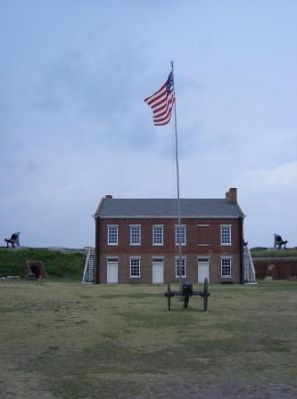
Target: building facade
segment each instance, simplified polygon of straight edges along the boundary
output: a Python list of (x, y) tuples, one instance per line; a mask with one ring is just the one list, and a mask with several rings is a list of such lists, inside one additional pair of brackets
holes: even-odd
[(117, 199), (109, 195), (102, 198), (94, 216), (96, 228), (96, 266), (95, 275), (96, 283), (170, 283), (179, 282), (180, 276), (190, 283), (202, 283), (206, 276), (210, 283), (241, 283), (243, 276), (243, 223), (244, 215), (237, 201), (237, 188), (231, 188), (222, 199), (181, 199), (180, 205), (181, 211), (181, 225), (178, 224), (176, 215), (177, 203), (174, 199)]

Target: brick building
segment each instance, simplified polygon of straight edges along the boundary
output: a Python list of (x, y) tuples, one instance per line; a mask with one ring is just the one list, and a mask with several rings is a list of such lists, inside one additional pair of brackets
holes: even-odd
[[(176, 214), (177, 204), (176, 200), (170, 199), (118, 199), (108, 195), (102, 198), (94, 215), (96, 228), (96, 264), (95, 275), (96, 283), (158, 283), (177, 282), (179, 278), (180, 266), (183, 278), (192, 283), (203, 282), (206, 276), (211, 283), (243, 283), (243, 223), (244, 215), (237, 201), (237, 188), (232, 188), (226, 193), (225, 198), (215, 199), (181, 199), (181, 225), (178, 229)], [(181, 240), (182, 253), (181, 266), (178, 249), (179, 240)]]

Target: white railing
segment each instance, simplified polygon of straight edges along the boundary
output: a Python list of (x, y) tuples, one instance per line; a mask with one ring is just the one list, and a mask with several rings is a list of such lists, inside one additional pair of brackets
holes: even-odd
[(94, 275), (95, 261), (96, 257), (95, 254), (95, 248), (91, 247), (88, 248), (88, 250), (85, 265), (83, 275), (82, 283), (94, 283)]
[(246, 245), (244, 248), (243, 254), (244, 270), (244, 284), (256, 284), (255, 268), (254, 267), (253, 260), (249, 249)]

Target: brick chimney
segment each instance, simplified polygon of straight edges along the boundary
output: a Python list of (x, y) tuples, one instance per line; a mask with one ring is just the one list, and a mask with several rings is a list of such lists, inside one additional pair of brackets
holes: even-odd
[(226, 192), (226, 200), (231, 203), (233, 204), (237, 204), (237, 188), (230, 188), (229, 191)]

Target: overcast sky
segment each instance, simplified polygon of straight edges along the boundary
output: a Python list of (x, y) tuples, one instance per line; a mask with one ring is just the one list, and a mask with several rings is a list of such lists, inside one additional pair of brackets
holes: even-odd
[(281, 234), (293, 248), (297, 244), (297, 1), (293, 0), (149, 0), (102, 1), (98, 0), (0, 0), (0, 149), (0, 241), (15, 231), (21, 231), (21, 246), (49, 246), (81, 247), (94, 245), (94, 224), (93, 215), (101, 197), (108, 193), (119, 198), (173, 198), (175, 194), (172, 124), (162, 127), (153, 127), (151, 111), (143, 101), (163, 84), (170, 70), (170, 61), (174, 60), (179, 142), (181, 198), (223, 198), (229, 187), (237, 187), (239, 203), (245, 214), (245, 238), (251, 246), (273, 246), (273, 233)]

